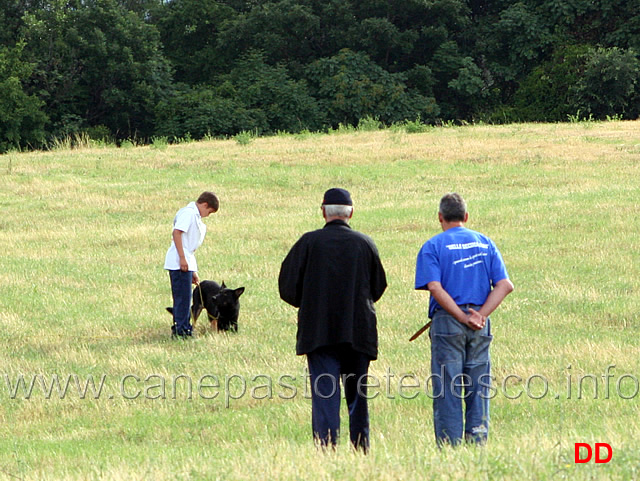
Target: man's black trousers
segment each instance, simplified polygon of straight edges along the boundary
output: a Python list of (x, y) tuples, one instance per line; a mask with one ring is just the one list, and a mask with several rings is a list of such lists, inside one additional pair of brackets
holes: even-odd
[(310, 377), (312, 398), (312, 425), (314, 438), (323, 447), (336, 445), (340, 432), (340, 422), (341, 382), (343, 387), (348, 408), (350, 436), (351, 442), (356, 449), (361, 449), (366, 453), (369, 447), (369, 419), (367, 399), (368, 370), (370, 361), (369, 356), (353, 350), (349, 345), (340, 345), (320, 348), (307, 354), (308, 365)]

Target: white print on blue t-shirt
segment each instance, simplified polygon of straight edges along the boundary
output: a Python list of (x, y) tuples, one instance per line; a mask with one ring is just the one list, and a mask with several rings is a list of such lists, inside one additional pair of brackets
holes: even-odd
[[(479, 253), (468, 257), (454, 261), (453, 264), (456, 265), (463, 262), (472, 261), (478, 257), (484, 257), (488, 255), (487, 253)], [(470, 264), (465, 264), (463, 268), (467, 268), (472, 267), (476, 265), (481, 264), (485, 261), (482, 260), (476, 260), (476, 261)], [(447, 248), (449, 247), (448, 245)]]
[[(438, 281), (457, 304), (471, 304), (482, 305), (496, 282), (508, 277), (501, 255), (492, 240), (477, 232), (461, 227), (456, 227), (443, 232), (433, 237), (422, 246), (417, 258), (415, 289), (426, 289), (429, 282)], [(430, 297), (430, 317), (439, 306), (433, 297)]]
[(446, 245), (448, 246), (445, 247), (450, 250), (456, 250), (476, 248), (476, 247), (481, 248), (488, 249), (489, 245), (487, 243), (473, 242), (469, 242), (471, 243), (458, 244), (460, 243)]

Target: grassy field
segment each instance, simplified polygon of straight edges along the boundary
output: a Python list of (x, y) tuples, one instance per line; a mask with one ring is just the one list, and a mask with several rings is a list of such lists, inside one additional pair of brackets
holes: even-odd
[[(0, 479), (111, 479), (116, 480), (259, 479), (382, 480), (443, 479), (639, 479), (640, 324), (640, 122), (587, 122), (550, 125), (475, 126), (433, 129), (417, 135), (395, 130), (260, 138), (244, 146), (234, 140), (198, 142), (162, 147), (77, 149), (0, 156), (0, 386)], [(351, 226), (374, 237), (390, 282), (378, 306), (381, 357), (372, 364), (371, 414), (372, 448), (369, 456), (354, 454), (344, 440), (335, 453), (320, 454), (311, 441), (305, 358), (295, 356), (296, 311), (279, 300), (276, 277), (283, 257), (303, 232), (323, 226), (319, 205), (325, 189), (336, 186), (350, 189), (356, 207)], [(421, 244), (438, 232), (437, 205), (442, 194), (456, 190), (466, 198), (470, 212), (469, 227), (490, 235), (501, 249), (516, 290), (492, 316), (494, 393), (490, 441), (486, 448), (437, 449), (434, 443), (429, 385), (429, 342), (426, 335), (409, 344), (409, 336), (426, 322), (428, 294), (413, 291), (414, 261)], [(209, 234), (198, 254), (201, 277), (244, 287), (238, 335), (211, 334), (200, 324), (197, 338), (187, 342), (170, 340), (170, 283), (162, 267), (175, 212), (204, 190), (214, 190), (221, 198), (220, 212), (206, 219)], [(574, 443), (610, 443), (614, 456), (609, 463), (574, 464)]]

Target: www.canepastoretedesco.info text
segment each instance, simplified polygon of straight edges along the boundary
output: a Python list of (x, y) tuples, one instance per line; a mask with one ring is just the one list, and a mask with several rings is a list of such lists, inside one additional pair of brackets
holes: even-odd
[[(227, 408), (233, 401), (248, 397), (254, 400), (280, 399), (288, 400), (300, 397), (309, 399), (320, 378), (312, 380), (307, 370), (298, 375), (288, 374), (205, 374), (201, 375), (183, 374), (141, 374), (131, 373), (118, 376), (103, 374), (78, 375), (73, 373), (59, 374), (3, 374), (4, 382), (0, 384), (0, 396), (14, 400), (49, 399), (92, 399), (157, 400), (174, 399), (191, 400), (195, 398), (207, 400), (222, 400)], [(546, 399), (606, 399), (617, 398), (628, 400), (636, 398), (640, 392), (638, 377), (629, 373), (615, 373), (616, 365), (610, 364), (599, 374), (571, 374), (571, 366), (566, 367), (564, 376), (551, 382), (544, 375), (534, 374), (525, 377), (515, 373), (504, 375), (500, 380), (491, 375), (482, 376), (478, 384), (482, 396), (491, 399), (500, 396), (510, 400), (526, 398), (537, 400)], [(440, 373), (421, 377), (411, 373), (398, 374), (389, 367), (384, 375), (370, 374), (354, 380), (360, 395), (369, 399), (415, 399), (423, 395), (433, 399), (447, 394), (448, 389), (452, 395), (464, 398), (470, 395), (469, 381), (466, 375), (447, 376), (445, 370)], [(323, 374), (333, 386), (333, 392), (317, 392), (319, 396), (328, 397), (336, 394), (350, 375), (335, 379), (330, 374)], [(435, 393), (432, 383), (437, 377), (440, 389)]]

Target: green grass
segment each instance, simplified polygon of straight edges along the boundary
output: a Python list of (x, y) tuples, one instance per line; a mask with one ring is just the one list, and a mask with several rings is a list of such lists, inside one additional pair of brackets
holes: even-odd
[[(124, 149), (109, 147), (0, 155), (0, 344), (0, 479), (447, 479), (632, 479), (640, 477), (638, 389), (634, 383), (639, 377), (640, 233), (640, 125), (636, 122), (452, 127), (411, 134), (399, 129), (256, 138), (246, 145), (232, 139)], [(390, 284), (379, 305), (380, 356), (370, 371), (381, 384), (371, 403), (372, 450), (369, 456), (356, 455), (344, 441), (335, 453), (318, 454), (310, 439), (310, 401), (305, 395), (305, 359), (295, 355), (296, 311), (278, 299), (277, 276), (281, 260), (301, 233), (321, 226), (320, 204), (323, 191), (336, 185), (350, 189), (355, 203), (353, 227), (372, 236), (378, 245)], [(448, 191), (459, 191), (470, 205), (469, 227), (490, 235), (500, 247), (516, 289), (492, 317), (494, 388), (490, 442), (486, 448), (436, 449), (433, 437), (431, 402), (424, 387), (430, 370), (428, 336), (409, 344), (410, 335), (426, 322), (427, 294), (413, 291), (414, 259), (422, 243), (438, 232), (437, 202)], [(214, 190), (221, 198), (220, 212), (206, 219), (209, 234), (198, 254), (201, 279), (223, 280), (231, 287), (245, 286), (238, 336), (211, 334), (200, 324), (198, 338), (186, 343), (169, 339), (170, 316), (163, 309), (171, 304), (168, 276), (162, 268), (174, 213), (204, 190)], [(573, 460), (575, 442), (608, 442), (614, 450), (611, 463), (575, 465)], [(20, 375), (28, 384), (15, 390)], [(61, 391), (49, 384), (57, 375)], [(24, 391), (36, 379), (30, 397)]]

